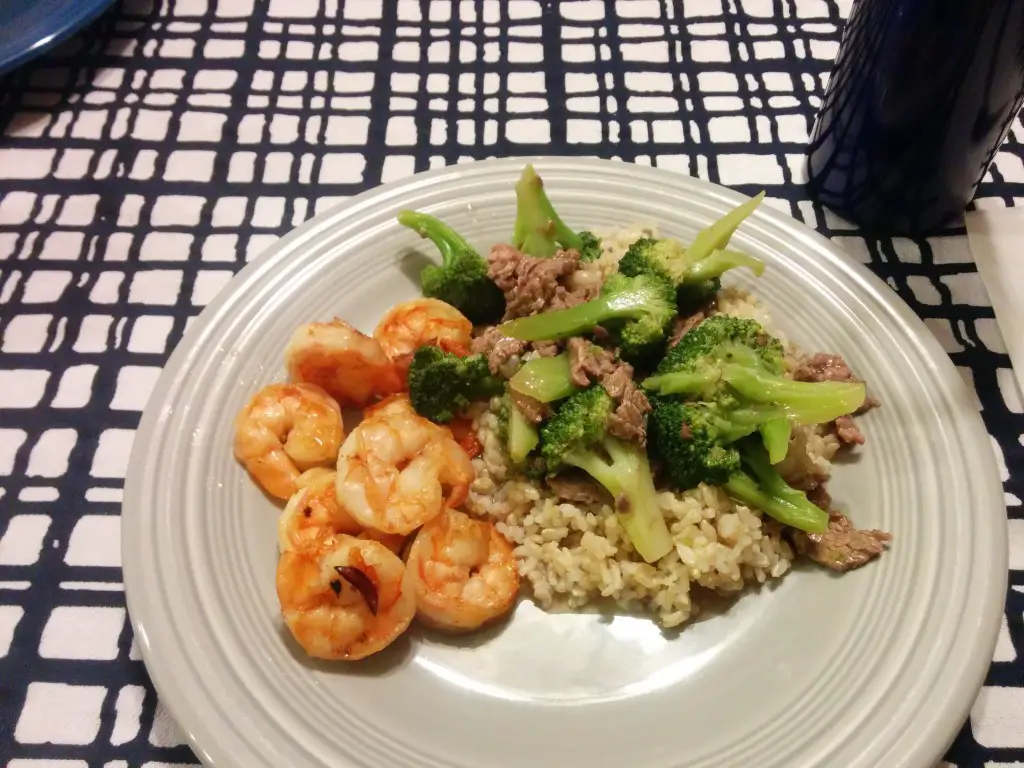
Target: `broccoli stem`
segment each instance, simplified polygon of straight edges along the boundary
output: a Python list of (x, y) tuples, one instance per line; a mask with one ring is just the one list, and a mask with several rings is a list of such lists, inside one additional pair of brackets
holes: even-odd
[(690, 246), (687, 250), (687, 255), (692, 262), (698, 262), (708, 257), (716, 250), (724, 249), (733, 234), (740, 224), (759, 206), (765, 195), (764, 191), (729, 212), (706, 228), (700, 231)]
[(724, 487), (731, 496), (745, 505), (758, 509), (783, 524), (810, 533), (819, 533), (825, 531), (828, 525), (828, 514), (811, 503), (804, 497), (802, 503), (793, 503), (770, 493), (744, 472), (737, 472), (730, 476)]
[(413, 230), (423, 238), (431, 240), (441, 253), (442, 263), (447, 265), (458, 252), (474, 252), (473, 247), (459, 234), (434, 216), (416, 211), (404, 210), (399, 213), (397, 220), (401, 225)]
[(865, 384), (857, 382), (798, 382), (747, 366), (727, 364), (722, 367), (722, 379), (742, 395), (752, 401), (782, 405), (792, 419), (799, 423), (808, 424), (824, 423), (857, 410), (864, 402), (866, 395)]
[(535, 425), (528, 421), (514, 404), (509, 403), (507, 446), (510, 458), (515, 464), (523, 463), (529, 454), (539, 444), (539, 433)]
[(584, 470), (608, 490), (614, 498), (617, 515), (635, 549), (647, 563), (654, 562), (669, 553), (674, 546), (660, 506), (646, 452), (634, 444), (624, 442), (607, 434), (601, 442), (610, 462), (593, 451), (575, 451), (564, 457), (565, 462)]
[(678, 372), (652, 375), (643, 381), (643, 387), (662, 395), (677, 394), (695, 394), (706, 390), (718, 382), (722, 376), (717, 368), (709, 368), (700, 372)]
[(789, 420), (784, 418), (772, 418), (760, 425), (759, 430), (771, 464), (776, 464), (784, 460), (788, 452), (790, 438), (792, 431), (792, 426)]
[(729, 269), (740, 267), (749, 267), (758, 278), (764, 273), (765, 265), (761, 260), (740, 252), (729, 250), (716, 250), (705, 258), (692, 264), (687, 272), (683, 282), (687, 284), (700, 283), (720, 276)]
[(563, 248), (581, 250), (583, 246), (580, 236), (565, 225), (558, 215), (546, 194), (542, 179), (536, 172), (532, 165), (527, 165), (515, 187), (517, 202), (516, 216), (511, 243), (525, 254), (539, 258), (547, 258), (555, 254), (560, 244)]
[(649, 312), (651, 300), (647, 292), (626, 292), (609, 294), (569, 308), (544, 312), (540, 314), (521, 318), (502, 324), (499, 328), (505, 336), (526, 341), (559, 340), (585, 334), (601, 323), (616, 319), (639, 319)]
[(579, 389), (572, 383), (569, 359), (565, 352), (556, 356), (535, 358), (522, 365), (510, 380), (511, 389), (533, 398), (543, 403), (547, 403), (567, 397)]

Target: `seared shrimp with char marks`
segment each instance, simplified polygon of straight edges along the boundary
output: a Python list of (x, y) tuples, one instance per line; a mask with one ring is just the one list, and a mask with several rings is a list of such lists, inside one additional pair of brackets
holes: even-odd
[(368, 416), (351, 433), (341, 447), (337, 467), (337, 497), (343, 508), (365, 527), (389, 534), (407, 534), (438, 515), (447, 507), (454, 507), (464, 502), (476, 474), (468, 455), (447, 430), (415, 414), (406, 398), (395, 398), (382, 407), (368, 410)]
[(237, 416), (235, 426), (234, 452), (236, 457), (267, 492), (278, 498), (287, 499), (296, 493), (298, 477), (305, 470), (334, 463), (345, 435), (340, 407), (322, 388), (311, 384), (272, 384), (262, 389), (253, 396)]
[(401, 391), (403, 385), (399, 371), (385, 353), (378, 341), (362, 333), (338, 318), (328, 323), (315, 322), (302, 325), (294, 331), (285, 352), (286, 367), (292, 380), (317, 384), (337, 400), (342, 407), (363, 407), (377, 398)]
[(424, 298), (401, 303), (391, 308), (383, 317), (374, 331), (374, 338), (379, 342), (385, 353), (403, 373), (408, 370), (413, 354), (417, 348), (427, 345), (436, 345), (447, 351), (463, 356), (469, 353), (472, 337), (472, 323), (454, 307), (438, 299)]
[(320, 546), (283, 552), (278, 563), (276, 585), (284, 621), (297, 642), (312, 657), (330, 660), (358, 660), (381, 650), (389, 645), (406, 630), (415, 615), (416, 605), (409, 573), (401, 559), (378, 542), (342, 535), (325, 540)]
[(457, 510), (447, 510), (421, 528), (409, 550), (406, 567), (412, 572), (418, 615), (424, 622), (443, 629), (465, 631), (474, 629), (507, 613), (514, 603), (519, 589), (519, 575), (511, 546), (492, 523), (474, 519)]
[(336, 472), (330, 469), (316, 468), (305, 472), (297, 480), (298, 489), (289, 500), (279, 518), (278, 530), (279, 546), (281, 552), (317, 545), (326, 539), (338, 534), (358, 535), (363, 527), (341, 507), (336, 497)]

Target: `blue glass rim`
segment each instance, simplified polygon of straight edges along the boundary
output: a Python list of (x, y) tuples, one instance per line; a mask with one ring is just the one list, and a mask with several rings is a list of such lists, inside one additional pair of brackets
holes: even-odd
[(0, 20), (0, 74), (7, 72), (38, 56), (71, 36), (94, 20), (113, 4), (114, 0), (65, 0), (55, 3), (40, 2), (40, 0), (4, 0), (3, 14), (8, 20)]

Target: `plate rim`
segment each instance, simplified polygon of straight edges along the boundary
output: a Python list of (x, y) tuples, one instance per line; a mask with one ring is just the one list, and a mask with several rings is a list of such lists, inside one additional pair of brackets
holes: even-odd
[[(566, 163), (592, 169), (631, 165), (618, 160), (543, 155), (488, 159), (430, 170), (371, 188), (311, 218), (290, 231), (243, 267), (191, 324), (167, 360), (139, 422), (125, 480), (122, 510), (122, 568), (128, 613), (142, 658), (159, 697), (183, 731), (194, 753), (207, 766), (233, 765), (211, 736), (204, 746), (194, 732), (195, 719), (186, 714), (187, 692), (174, 684), (162, 671), (146, 627), (145, 604), (138, 596), (129, 574), (141, 568), (130, 545), (142, 514), (124, 511), (141, 506), (132, 502), (149, 434), (158, 424), (158, 405), (189, 354), (225, 305), (248, 289), (249, 283), (280, 257), (354, 207), (404, 188), (458, 176), (471, 168), (520, 168), (525, 164)], [(1002, 619), (1008, 579), (1008, 524), (1003, 506), (1001, 516), (989, 534), (996, 544), (988, 571), (982, 616), (957, 679), (947, 683), (973, 693), (961, 702), (948, 698), (932, 716), (926, 729), (919, 730), (912, 746), (907, 748), (899, 765), (913, 765), (909, 760), (919, 758), (938, 760), (943, 756), (970, 712), (990, 665)], [(928, 357), (939, 364), (962, 393), (969, 392), (948, 355), (917, 314), (884, 281), (826, 237), (783, 211), (764, 205), (754, 215), (765, 218), (793, 239), (796, 248), (826, 250), (847, 273), (854, 277), (905, 323), (907, 335), (923, 348)], [(748, 197), (724, 185), (664, 169), (633, 165), (633, 169), (652, 178), (671, 176), (679, 183), (690, 185), (695, 191), (735, 205)], [(994, 500), (988, 514), (995, 518), (996, 501), (1004, 494), (994, 454), (983, 459)], [(974, 432), (979, 439), (990, 437), (979, 411), (962, 414), (963, 427)]]

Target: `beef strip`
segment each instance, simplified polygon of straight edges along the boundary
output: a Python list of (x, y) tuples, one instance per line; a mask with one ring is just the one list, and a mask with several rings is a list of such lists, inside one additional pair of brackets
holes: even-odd
[(831, 423), (831, 429), (838, 438), (841, 443), (845, 445), (862, 445), (865, 441), (865, 437), (855, 422), (852, 415), (845, 415), (837, 418)]
[(793, 373), (793, 378), (798, 381), (816, 382), (833, 381), (858, 381), (850, 368), (842, 356), (828, 353), (817, 353), (803, 358)]
[(547, 477), (547, 484), (556, 495), (563, 500), (586, 503), (605, 503), (610, 505), (614, 502), (612, 496), (601, 486), (582, 471), (569, 470), (552, 477)]
[(652, 409), (645, 394), (638, 388), (633, 380), (633, 367), (617, 359), (614, 353), (582, 338), (571, 338), (567, 345), (570, 363), (571, 380), (576, 386), (585, 387), (596, 381), (602, 385), (616, 404), (615, 412), (608, 418), (608, 429), (614, 435), (626, 440), (634, 440), (645, 446), (646, 438), (644, 415)]
[(686, 316), (679, 316), (673, 322), (671, 332), (668, 343), (668, 348), (674, 347), (683, 337), (704, 320), (707, 316), (703, 309)]
[(624, 365), (617, 362), (614, 353), (595, 344), (584, 338), (575, 337), (569, 339), (567, 343), (567, 351), (569, 356), (571, 381), (578, 387), (588, 387), (592, 381), (599, 381), (605, 376), (614, 372), (617, 366)]
[(646, 442), (646, 431), (644, 421), (644, 415), (651, 410), (651, 406), (646, 396), (630, 379), (622, 398), (614, 413), (608, 417), (608, 429), (614, 435), (626, 440), (635, 440), (643, 447)]
[(508, 390), (514, 405), (525, 418), (533, 424), (537, 424), (550, 417), (551, 413), (550, 409), (548, 405), (534, 398), (516, 391), (510, 387)]
[(488, 275), (504, 294), (506, 302), (505, 320), (532, 315), (552, 307), (558, 308), (580, 303), (590, 297), (591, 291), (587, 288), (572, 290), (564, 281), (580, 268), (580, 255), (576, 250), (560, 251), (550, 258), (537, 258), (529, 256), (506, 244), (498, 244), (492, 249), (487, 258), (489, 266)]
[(541, 341), (539, 342), (532, 342), (530, 346), (541, 357), (553, 357), (558, 355), (561, 350), (558, 342), (550, 341)]
[(860, 530), (854, 527), (851, 521), (839, 511), (831, 510), (829, 514), (829, 527), (824, 533), (810, 534), (798, 531), (793, 534), (794, 545), (799, 553), (824, 566), (840, 572), (850, 570), (861, 566), (882, 553), (891, 539), (891, 534), (877, 530)]
[(498, 375), (503, 365), (513, 357), (523, 355), (527, 347), (526, 342), (504, 336), (496, 325), (486, 329), (471, 341), (471, 351), (475, 354), (485, 354), (488, 360), (488, 365), (492, 374)]
[(673, 322), (670, 336), (668, 344), (668, 348), (675, 346), (683, 337), (710, 316), (717, 306), (717, 297), (713, 297), (690, 314), (678, 316)]

